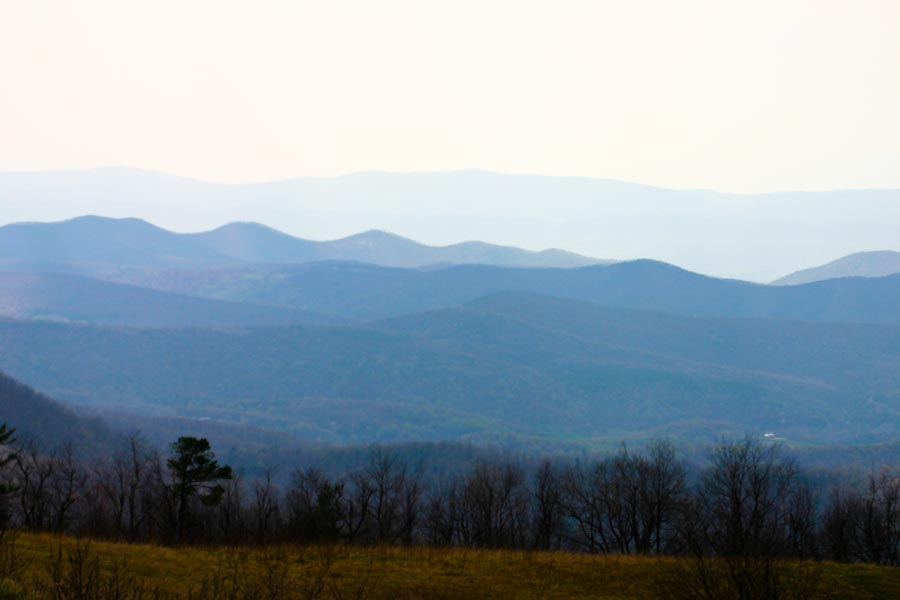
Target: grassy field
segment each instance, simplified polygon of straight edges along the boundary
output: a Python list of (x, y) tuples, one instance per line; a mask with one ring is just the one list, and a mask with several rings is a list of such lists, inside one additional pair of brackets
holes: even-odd
[[(330, 599), (397, 598), (408, 599), (425, 598), (678, 598), (682, 587), (677, 563), (671, 559), (462, 549), (318, 547), (275, 547), (236, 549), (191, 547), (179, 548), (77, 540), (37, 534), (20, 534), (15, 545), (19, 571), (12, 577), (28, 595), (0, 593), (0, 598), (123, 598), (260, 599), (317, 598)], [(811, 566), (814, 585), (809, 598), (900, 598), (900, 569), (881, 567), (824, 563)]]

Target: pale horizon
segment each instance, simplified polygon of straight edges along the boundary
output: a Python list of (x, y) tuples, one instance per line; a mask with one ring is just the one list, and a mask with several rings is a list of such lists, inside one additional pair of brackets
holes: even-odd
[(900, 4), (887, 0), (734, 4), (711, 1), (613, 3), (576, 1), (549, 4), (497, 1), (426, 5), (412, 1), (310, 3), (260, 2), (123, 3), (92, 0), (69, 5), (39, 0), (27, 3), (0, 2), (0, 66), (5, 88), (0, 100), (0, 171), (79, 169), (108, 165), (128, 165), (197, 180), (238, 184), (301, 177), (331, 177), (360, 172), (442, 172), (468, 169), (630, 181), (668, 189), (707, 189), (733, 193), (900, 188), (900, 12)]
[(77, 168), (46, 168), (11, 170), (0, 169), (0, 174), (30, 174), (73, 173), (95, 171), (126, 171), (141, 172), (209, 184), (235, 187), (286, 182), (297, 180), (331, 180), (366, 175), (425, 175), (475, 172), (514, 177), (520, 176), (529, 177), (607, 181), (663, 190), (686, 192), (706, 192), (734, 196), (762, 196), (771, 194), (837, 192), (848, 191), (900, 191), (900, 185), (893, 187), (842, 187), (823, 189), (801, 188), (791, 188), (741, 192), (696, 186), (674, 187), (653, 184), (637, 180), (626, 180), (600, 176), (568, 174), (555, 174), (524, 171), (520, 172), (502, 171), (475, 166), (443, 169), (415, 170), (396, 170), (364, 169), (339, 173), (332, 175), (305, 175), (301, 174), (273, 179), (261, 179), (233, 182), (226, 179), (218, 180), (164, 171), (158, 169), (120, 164), (101, 164)]

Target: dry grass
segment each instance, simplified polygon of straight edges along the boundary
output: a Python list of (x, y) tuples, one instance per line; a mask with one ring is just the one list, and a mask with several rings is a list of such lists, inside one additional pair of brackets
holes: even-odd
[[(331, 599), (506, 598), (657, 598), (670, 596), (673, 559), (462, 549), (408, 548), (305, 547), (283, 546), (232, 549), (195, 547), (177, 548), (77, 540), (37, 534), (20, 534), (16, 550), (26, 566), (18, 578), (26, 589), (41, 590), (36, 597), (66, 598), (79, 596), (58, 594), (60, 581), (78, 560), (94, 565), (93, 574), (111, 588), (110, 579), (132, 592), (104, 598), (268, 599), (313, 598)], [(900, 598), (900, 569), (825, 563), (817, 566), (815, 598)], [(54, 589), (54, 566), (57, 582)]]

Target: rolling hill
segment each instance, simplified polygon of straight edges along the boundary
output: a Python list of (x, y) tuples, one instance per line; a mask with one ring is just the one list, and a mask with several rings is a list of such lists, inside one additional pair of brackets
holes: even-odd
[(241, 304), (180, 295), (71, 275), (50, 273), (0, 273), (0, 317), (25, 318), (148, 327), (185, 327), (190, 326), (241, 327), (267, 325), (305, 324), (334, 325), (345, 321), (336, 317), (297, 309)]
[(534, 252), (480, 242), (465, 242), (442, 247), (428, 246), (400, 236), (379, 230), (371, 230), (333, 241), (315, 242), (292, 237), (256, 223), (233, 223), (195, 236), (208, 249), (248, 262), (286, 263), (331, 260), (363, 262), (376, 265), (413, 268), (432, 265), (473, 263), (517, 267), (576, 267), (605, 262), (556, 249)]
[(896, 408), (900, 386), (900, 330), (897, 326), (730, 319), (702, 319), (609, 308), (524, 294), (503, 294), (458, 307), (404, 317), (362, 327), (323, 328), (287, 327), (235, 331), (118, 329), (46, 322), (0, 322), (0, 361), (9, 372), (65, 400), (139, 412), (219, 419), (294, 432), (309, 440), (350, 443), (453, 439), (498, 440), (507, 438), (582, 441), (665, 434), (684, 439), (761, 429), (807, 443), (871, 443), (893, 438), (900, 419)]
[(702, 276), (661, 262), (644, 260), (568, 269), (522, 269), (480, 265), (461, 265), (435, 269), (400, 269), (348, 263), (314, 263), (302, 265), (259, 265), (199, 270), (171, 269), (124, 269), (98, 274), (117, 281), (182, 294), (193, 294), (227, 301), (289, 307), (360, 320), (372, 320), (455, 306), (488, 295), (504, 291), (523, 291), (616, 307), (650, 310), (702, 317), (734, 317), (839, 322), (900, 323), (900, 275), (874, 279), (841, 279), (796, 286), (768, 286)]
[(232, 223), (207, 232), (183, 234), (174, 233), (135, 218), (113, 219), (95, 216), (84, 216), (61, 222), (43, 223), (14, 223), (0, 227), (0, 267), (26, 269), (31, 265), (59, 270), (82, 263), (108, 265), (188, 267), (200, 267), (251, 262), (284, 263), (300, 263), (324, 260), (349, 260), (389, 266), (418, 267), (436, 264), (474, 263), (526, 267), (569, 267), (595, 264), (601, 261), (558, 250), (536, 252), (478, 242), (469, 242), (441, 247), (429, 246), (382, 231), (368, 231), (338, 240), (319, 242), (293, 237), (258, 223)]
[(881, 277), (900, 273), (900, 252), (890, 251), (871, 251), (852, 254), (820, 266), (798, 271), (774, 281), (771, 285), (795, 285), (838, 278), (851, 277)]
[(60, 263), (90, 263), (156, 266), (182, 266), (204, 264), (220, 264), (232, 261), (228, 257), (206, 247), (189, 237), (170, 232), (135, 218), (113, 219), (91, 216), (84, 216), (66, 221), (50, 223), (14, 223), (0, 227), (0, 261), (7, 263), (49, 264)]

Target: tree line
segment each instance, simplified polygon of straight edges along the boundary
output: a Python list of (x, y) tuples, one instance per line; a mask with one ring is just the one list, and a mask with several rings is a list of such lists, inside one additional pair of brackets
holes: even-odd
[(270, 471), (250, 481), (218, 461), (206, 438), (181, 437), (163, 454), (136, 435), (128, 436), (113, 455), (88, 463), (79, 461), (71, 444), (45, 451), (32, 442), (16, 443), (13, 430), (0, 426), (0, 527), (60, 532), (133, 542), (226, 544), (337, 543), (368, 545), (421, 545), (689, 556), (699, 571), (724, 559), (742, 562), (818, 559), (900, 566), (900, 478), (888, 468), (870, 473), (863, 484), (813, 485), (805, 472), (776, 445), (752, 437), (722, 442), (711, 450), (708, 464), (694, 472), (668, 441), (655, 441), (639, 452), (624, 448), (598, 460), (546, 460), (530, 467), (514, 460), (479, 461), (457, 476), (435, 476), (400, 459), (393, 449), (377, 446), (370, 450), (367, 466), (333, 478), (314, 468), (296, 470), (287, 485), (279, 485)]

